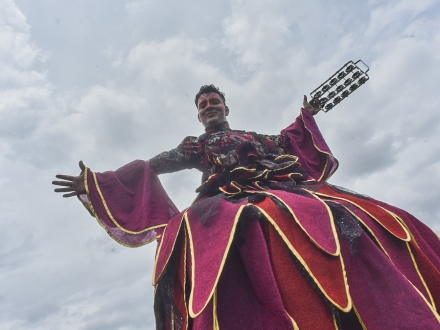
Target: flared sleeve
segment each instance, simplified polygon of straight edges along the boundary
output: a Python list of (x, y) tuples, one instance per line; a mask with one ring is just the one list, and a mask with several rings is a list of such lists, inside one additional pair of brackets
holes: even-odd
[(334, 157), (324, 139), (312, 115), (307, 110), (301, 109), (301, 113), (295, 122), (281, 132), (288, 137), (290, 144), (290, 148), (289, 153), (298, 156), (302, 166), (307, 172), (306, 180), (327, 181), (337, 169), (339, 164), (336, 158)]
[(89, 211), (106, 230), (111, 237), (124, 246), (135, 247), (146, 244), (156, 239), (160, 236), (168, 222), (174, 215), (178, 214), (178, 210), (165, 191), (161, 184), (157, 175), (151, 167), (148, 161), (136, 160), (114, 171), (109, 171), (101, 173), (95, 172), (86, 167), (84, 177), (87, 196), (81, 195), (80, 199)]

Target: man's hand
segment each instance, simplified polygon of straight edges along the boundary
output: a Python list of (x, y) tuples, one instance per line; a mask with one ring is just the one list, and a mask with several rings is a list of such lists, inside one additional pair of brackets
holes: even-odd
[(62, 186), (65, 188), (57, 188), (53, 190), (56, 192), (70, 192), (62, 196), (65, 197), (70, 197), (86, 193), (84, 182), (84, 174), (85, 166), (81, 160), (79, 163), (79, 165), (81, 172), (79, 176), (60, 175), (56, 175), (56, 178), (64, 180), (65, 181), (54, 181), (51, 183), (58, 186)]
[(310, 112), (313, 116), (317, 114), (320, 111), (318, 103), (318, 99), (312, 99), (309, 104), (308, 100), (307, 102), (307, 97), (308, 96), (304, 95), (303, 104), (303, 109), (304, 109)]

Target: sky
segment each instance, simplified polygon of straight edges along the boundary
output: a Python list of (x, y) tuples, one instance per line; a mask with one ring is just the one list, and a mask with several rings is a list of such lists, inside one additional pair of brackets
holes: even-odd
[[(440, 233), (440, 92), (440, 2), (433, 0), (333, 0), (232, 0), (228, 1), (128, 0), (0, 0), (0, 258), (0, 329), (74, 329), (89, 330), (112, 329), (155, 329), (151, 280), (156, 243), (136, 249), (126, 248), (113, 241), (75, 198), (65, 199), (54, 193), (51, 182), (56, 174), (77, 174), (80, 159), (95, 172), (115, 169), (135, 159), (149, 159), (162, 151), (172, 149), (187, 135), (197, 136), (203, 133), (193, 99), (200, 86), (213, 83), (225, 92), (230, 112), (229, 123), (234, 128), (275, 135), (296, 119), (304, 94), (308, 94), (348, 61), (361, 59), (370, 66), (370, 81), (328, 113), (318, 113), (316, 120), (340, 166), (330, 182), (403, 208)], [(193, 200), (201, 175), (195, 170), (160, 176), (164, 187), (179, 208), (183, 209)]]

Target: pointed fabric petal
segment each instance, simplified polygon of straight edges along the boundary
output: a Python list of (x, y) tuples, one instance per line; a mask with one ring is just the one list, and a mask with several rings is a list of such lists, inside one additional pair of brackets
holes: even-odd
[(345, 202), (345, 207), (364, 224), (365, 227), (375, 239), (380, 247), (386, 254), (393, 264), (424, 296), (428, 301), (432, 302), (432, 297), (431, 295), (425, 286), (424, 280), (418, 272), (417, 266), (414, 262), (406, 242), (397, 239), (364, 212), (353, 205)]
[(193, 324), (191, 330), (203, 330), (207, 329), (218, 330), (218, 328), (215, 328), (214, 323), (214, 307), (213, 300), (211, 300), (207, 305), (201, 314), (193, 320)]
[(351, 296), (358, 312), (367, 329), (383, 330), (396, 329), (417, 329), (432, 330), (440, 328), (438, 317), (431, 309), (427, 303), (411, 284), (394, 266), (391, 262), (370, 239), (367, 235), (360, 235), (359, 240), (359, 248), (361, 252), (356, 258), (351, 254), (349, 241), (341, 240), (341, 251), (343, 256), (349, 282)]
[(398, 219), (389, 212), (375, 203), (362, 198), (338, 191), (326, 184), (321, 187), (316, 194), (321, 196), (334, 198), (346, 201), (356, 206), (364, 211), (368, 214), (391, 233), (398, 238), (405, 241), (409, 241), (410, 237), (409, 233), (405, 227), (400, 223)]
[(295, 323), (286, 311), (276, 283), (260, 222), (253, 219), (246, 218), (243, 233), (243, 243), (234, 242), (232, 246), (218, 285), (218, 316), (220, 329), (234, 330), (251, 329), (292, 330), (297, 329)]
[(436, 268), (440, 271), (440, 239), (429, 227), (407, 212), (398, 208), (377, 200), (370, 199), (385, 209), (390, 211), (397, 215), (401, 219), (405, 225), (410, 231), (421, 251), (426, 255)]
[(175, 283), (174, 284), (174, 292), (173, 296), (175, 297), (175, 304), (182, 318), (182, 326), (181, 330), (188, 330), (188, 313), (186, 301), (185, 296), (186, 298), (186, 276), (187, 278), (186, 269), (186, 265), (187, 243), (187, 237), (185, 236), (180, 253), (179, 260), (179, 264)]
[(338, 255), (340, 251), (339, 243), (337, 240), (337, 236), (332, 214), (330, 210), (326, 204), (318, 198), (307, 191), (303, 189), (297, 190), (303, 194), (295, 194), (279, 190), (272, 190), (268, 193), (275, 196), (286, 205), (288, 206), (289, 210), (299, 225), (315, 244), (324, 251), (332, 255)]
[(289, 214), (279, 208), (270, 198), (266, 198), (263, 202), (259, 203), (258, 207), (276, 229), (289, 249), (303, 266), (325, 297), (341, 310), (348, 312), (352, 306), (343, 262), (341, 256), (332, 256), (317, 247), (304, 232)]
[(231, 244), (239, 217), (243, 207), (247, 204), (247, 200), (234, 203), (229, 202), (220, 195), (197, 201), (188, 211), (186, 215), (186, 224), (190, 242), (192, 269), (192, 288), (189, 301), (189, 310), (191, 317), (195, 317), (202, 312), (212, 296), (227, 256), (228, 251)]
[(165, 268), (174, 249), (177, 238), (180, 231), (184, 215), (186, 213), (186, 209), (170, 220), (161, 238), (160, 243), (157, 250), (155, 262), (155, 266), (153, 272), (153, 286), (157, 283)]
[(415, 243), (412, 240), (409, 244), (414, 257), (421, 274), (423, 277), (432, 295), (435, 305), (437, 312), (440, 312), (440, 272), (434, 265), (431, 261)]
[(156, 319), (156, 325), (157, 329), (166, 330), (173, 330), (177, 329), (184, 330), (188, 329), (188, 314), (185, 299), (186, 279), (186, 275), (185, 271), (186, 267), (186, 245), (187, 237), (180, 231), (181, 234), (178, 236), (175, 248), (172, 254), (166, 270), (156, 286), (155, 291), (154, 308)]
[(297, 324), (299, 329), (310, 329), (335, 330), (333, 316), (330, 308), (318, 291), (314, 289), (310, 282), (309, 282), (295, 265), (291, 257), (290, 251), (272, 225), (264, 225), (266, 240), (270, 255), (273, 270), (276, 280), (286, 311), (290, 314)]

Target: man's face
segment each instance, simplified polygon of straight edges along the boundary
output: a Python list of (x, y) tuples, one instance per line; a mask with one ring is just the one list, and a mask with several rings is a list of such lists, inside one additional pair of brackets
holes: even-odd
[(212, 92), (213, 93), (204, 93), (199, 97), (197, 106), (198, 110), (198, 118), (201, 123), (207, 128), (214, 127), (223, 122), (226, 121), (226, 117), (229, 113), (229, 109), (224, 103), (220, 96), (216, 93)]

